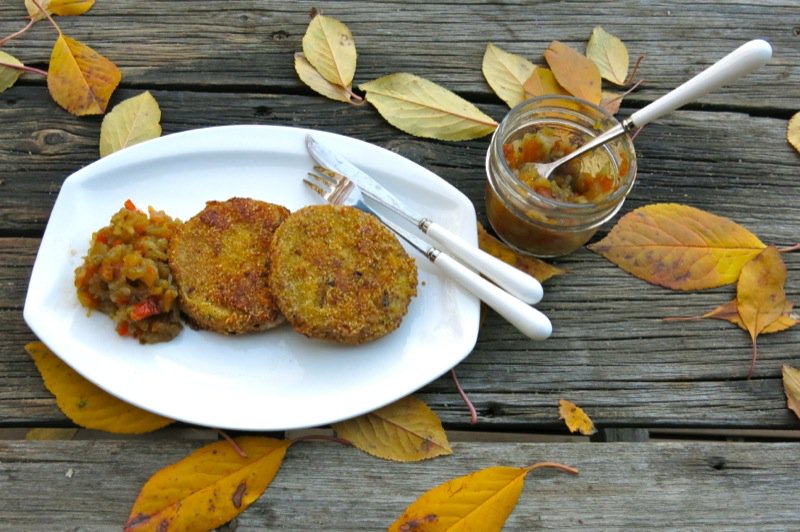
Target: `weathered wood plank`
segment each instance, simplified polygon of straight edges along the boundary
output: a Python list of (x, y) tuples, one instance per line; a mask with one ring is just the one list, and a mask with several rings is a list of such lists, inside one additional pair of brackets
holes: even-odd
[[(744, 81), (704, 98), (703, 102), (768, 109), (797, 107), (794, 100), (800, 57), (797, 41), (796, 5), (790, 1), (726, 2), (724, 10), (714, 1), (684, 3), (635, 1), (607, 2), (599, 9), (595, 2), (581, 1), (571, 3), (510, 1), (494, 2), (487, 8), (483, 1), (460, 2), (390, 1), (376, 2), (336, 1), (267, 2), (255, 0), (186, 2), (175, 0), (143, 3), (135, 0), (118, 0), (112, 3), (99, 3), (85, 16), (60, 19), (65, 33), (86, 42), (121, 66), (126, 86), (171, 87), (211, 86), (295, 90), (303, 88), (293, 69), (292, 54), (302, 49), (301, 41), (314, 7), (345, 22), (353, 33), (359, 55), (355, 85), (392, 72), (407, 71), (420, 74), (459, 92), (489, 97), (490, 91), (481, 74), (481, 60), (488, 41), (542, 63), (541, 55), (551, 40), (559, 39), (583, 50), (594, 26), (600, 25), (624, 39), (633, 59), (644, 53), (639, 77), (647, 82), (634, 100), (648, 101), (681, 83), (745, 41), (758, 37), (770, 39), (777, 53), (768, 67)], [(23, 37), (9, 43), (5, 49), (29, 64), (46, 65), (55, 36), (54, 30), (44, 21)], [(0, 14), (0, 36), (9, 34), (25, 25), (22, 2), (7, 6)]]
[[(582, 525), (595, 530), (663, 529), (744, 530), (788, 530), (800, 528), (800, 509), (789, 502), (800, 478), (794, 465), (800, 443), (742, 443), (728, 444), (673, 442), (629, 443), (453, 443), (454, 455), (420, 463), (403, 464), (380, 461), (351, 448), (316, 442), (292, 446), (277, 476), (264, 495), (236, 519), (235, 530), (384, 530), (418, 495), (442, 482), (493, 465), (527, 466), (540, 461), (557, 461), (580, 469), (578, 477), (546, 469), (531, 473), (505, 530), (563, 530)], [(150, 474), (198, 449), (201, 442), (132, 440), (132, 441), (0, 441), (0, 530), (78, 529), (87, 531), (117, 528), (123, 524), (138, 492)]]

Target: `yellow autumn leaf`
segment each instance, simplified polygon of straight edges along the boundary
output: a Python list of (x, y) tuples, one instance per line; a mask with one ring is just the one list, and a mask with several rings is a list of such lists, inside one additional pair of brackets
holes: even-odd
[(800, 152), (800, 111), (791, 117), (788, 123), (787, 130), (787, 139), (790, 145)]
[(586, 56), (596, 64), (599, 69), (601, 77), (618, 85), (624, 85), (628, 77), (629, 57), (625, 44), (616, 36), (597, 26), (593, 31), (587, 45)]
[(322, 15), (316, 15), (311, 21), (302, 40), (303, 53), (307, 61), (318, 71), (321, 76), (331, 83), (348, 89), (351, 85), (356, 68), (357, 54), (352, 34), (346, 25), (334, 18)]
[(308, 61), (302, 53), (299, 52), (294, 55), (294, 63), (295, 69), (300, 79), (309, 87), (316, 92), (328, 98), (346, 103), (350, 103), (351, 99), (351, 93), (347, 88), (331, 83), (320, 74)]
[[(83, 14), (93, 7), (95, 0), (37, 0), (38, 4), (49, 14), (63, 16), (75, 16)], [(28, 13), (34, 21), (42, 20), (46, 17), (33, 0), (25, 0), (25, 6)]]
[(426, 79), (407, 73), (394, 73), (360, 85), (359, 88), (367, 93), (366, 98), (389, 123), (409, 134), (422, 137), (451, 141), (469, 140), (482, 137), (492, 133), (498, 124), (472, 104), (448, 90)]
[(438, 416), (422, 401), (412, 396), (408, 396), (391, 404), (370, 413), (351, 419), (333, 424), (334, 429), (340, 437), (345, 439), (364, 452), (380, 458), (397, 461), (417, 461), (444, 455), (453, 454)]
[(121, 80), (121, 73), (115, 64), (88, 46), (67, 36), (60, 34), (52, 50), (48, 72), (47, 81), (49, 91), (54, 100), (67, 111), (78, 116), (104, 113), (112, 94)]
[(569, 46), (559, 41), (553, 40), (543, 55), (559, 84), (572, 95), (586, 100), (598, 105), (601, 100), (601, 78), (599, 69), (595, 63)]
[(109, 154), (129, 146), (151, 139), (159, 137), (163, 131), (160, 124), (161, 111), (157, 102), (148, 90), (136, 96), (125, 100), (114, 107), (104, 118), (101, 125), (99, 148), (100, 156), (104, 157)]
[(543, 67), (538, 67), (523, 84), (523, 88), (527, 95), (533, 97), (548, 95), (570, 95), (558, 82), (550, 69)]
[(592, 421), (585, 411), (572, 402), (564, 399), (559, 399), (559, 417), (564, 420), (570, 432), (574, 432), (578, 431), (584, 435), (591, 435), (595, 433), (596, 429)]
[(22, 73), (22, 69), (13, 67), (22, 67), (25, 65), (15, 57), (7, 53), (0, 50), (0, 92), (2, 92), (14, 85)]
[(136, 434), (154, 431), (172, 423), (170, 419), (142, 410), (112, 396), (79, 375), (56, 356), (41, 342), (31, 342), (24, 347), (34, 361), (47, 389), (54, 395), (58, 406), (63, 413), (76, 424), (86, 428), (121, 434)]
[(220, 441), (204, 446), (185, 458), (156, 472), (145, 484), (135, 502), (124, 527), (124, 531), (165, 530), (210, 530), (230, 521), (259, 498), (273, 480), (283, 461), (289, 441), (264, 437), (244, 436), (234, 439), (235, 443), (246, 456), (242, 456), (229, 441)]
[(766, 247), (758, 238), (745, 228), (729, 219), (686, 205), (663, 203), (648, 205), (635, 210), (622, 217), (605, 238), (587, 247), (591, 250), (602, 255), (627, 272), (649, 282), (677, 290), (695, 290), (716, 287), (736, 282), (743, 266)]
[(509, 107), (513, 107), (527, 98), (523, 85), (537, 67), (531, 62), (522, 56), (508, 52), (490, 42), (486, 48), (482, 63), (482, 71), (488, 83), (492, 89)]
[(541, 260), (535, 257), (524, 255), (518, 253), (498, 239), (488, 233), (480, 222), (478, 225), (478, 239), (480, 249), (527, 273), (535, 278), (540, 282), (544, 282), (554, 276), (565, 274), (566, 271)]
[(793, 411), (800, 418), (800, 369), (794, 368), (790, 366), (784, 365), (781, 368), (785, 394), (787, 398), (787, 407)]
[(489, 467), (448, 481), (428, 491), (407, 507), (403, 514), (389, 527), (389, 532), (400, 532), (417, 531), (422, 532), (451, 531), (455, 530), (466, 531), (474, 530), (484, 532), (500, 531), (515, 507), (522, 491), (527, 474), (536, 469), (550, 466), (576, 475), (578, 470), (558, 463), (540, 463), (524, 468), (501, 466)]

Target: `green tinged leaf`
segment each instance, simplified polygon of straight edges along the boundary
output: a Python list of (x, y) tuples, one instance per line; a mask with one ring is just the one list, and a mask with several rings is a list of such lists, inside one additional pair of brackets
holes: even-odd
[(510, 108), (525, 100), (527, 96), (523, 86), (537, 68), (533, 63), (521, 56), (510, 53), (489, 42), (485, 51), (482, 64), (482, 71), (488, 83), (492, 89)]
[(24, 67), (23, 63), (13, 56), (0, 50), (0, 92), (2, 92), (14, 85), (22, 73), (23, 71), (13, 66)]
[(426, 79), (407, 73), (395, 73), (358, 86), (367, 93), (366, 100), (371, 103), (388, 122), (407, 133), (417, 136), (442, 140), (455, 141), (479, 138), (492, 133), (498, 124), (472, 104), (448, 90)]
[(100, 156), (102, 157), (129, 146), (151, 139), (159, 137), (162, 131), (160, 124), (161, 113), (158, 103), (148, 90), (139, 95), (128, 99), (115, 106), (104, 118), (101, 126), (100, 147)]

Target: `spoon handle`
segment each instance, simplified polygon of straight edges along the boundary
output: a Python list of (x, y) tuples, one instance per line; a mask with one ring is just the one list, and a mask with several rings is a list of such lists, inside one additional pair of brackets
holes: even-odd
[(686, 82), (655, 101), (632, 114), (628, 120), (636, 127), (641, 127), (690, 102), (763, 66), (771, 57), (772, 49), (769, 43), (763, 40), (758, 39), (747, 42)]

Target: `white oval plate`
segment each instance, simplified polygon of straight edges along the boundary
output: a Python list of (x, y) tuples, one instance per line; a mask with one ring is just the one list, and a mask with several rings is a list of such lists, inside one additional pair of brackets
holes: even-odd
[(438, 276), (432, 265), (416, 253), (420, 284), (400, 328), (382, 339), (356, 347), (309, 339), (283, 326), (268, 332), (232, 337), (186, 328), (172, 342), (142, 346), (136, 340), (117, 336), (110, 318), (96, 311), (90, 317), (78, 302), (73, 282), (75, 268), (81, 264), (93, 232), (106, 224), (128, 198), (142, 210), (150, 205), (184, 221), (203, 209), (206, 201), (241, 196), (282, 204), (292, 210), (322, 201), (301, 183), (313, 164), (303, 144), (307, 133), (313, 133), (381, 182), (404, 201), (472, 242), (477, 242), (475, 208), (463, 194), (436, 175), (397, 154), (359, 140), (330, 133), (277, 126), (223, 126), (168, 135), (116, 152), (74, 173), (65, 180), (51, 214), (32, 273), (24, 309), (24, 318), (35, 334), (65, 362), (90, 381), (126, 402), (173, 419), (209, 427), (246, 430), (281, 430), (322, 425), (366, 413), (413, 392), (457, 365), (475, 346), (479, 320), (479, 302), (451, 281)]

